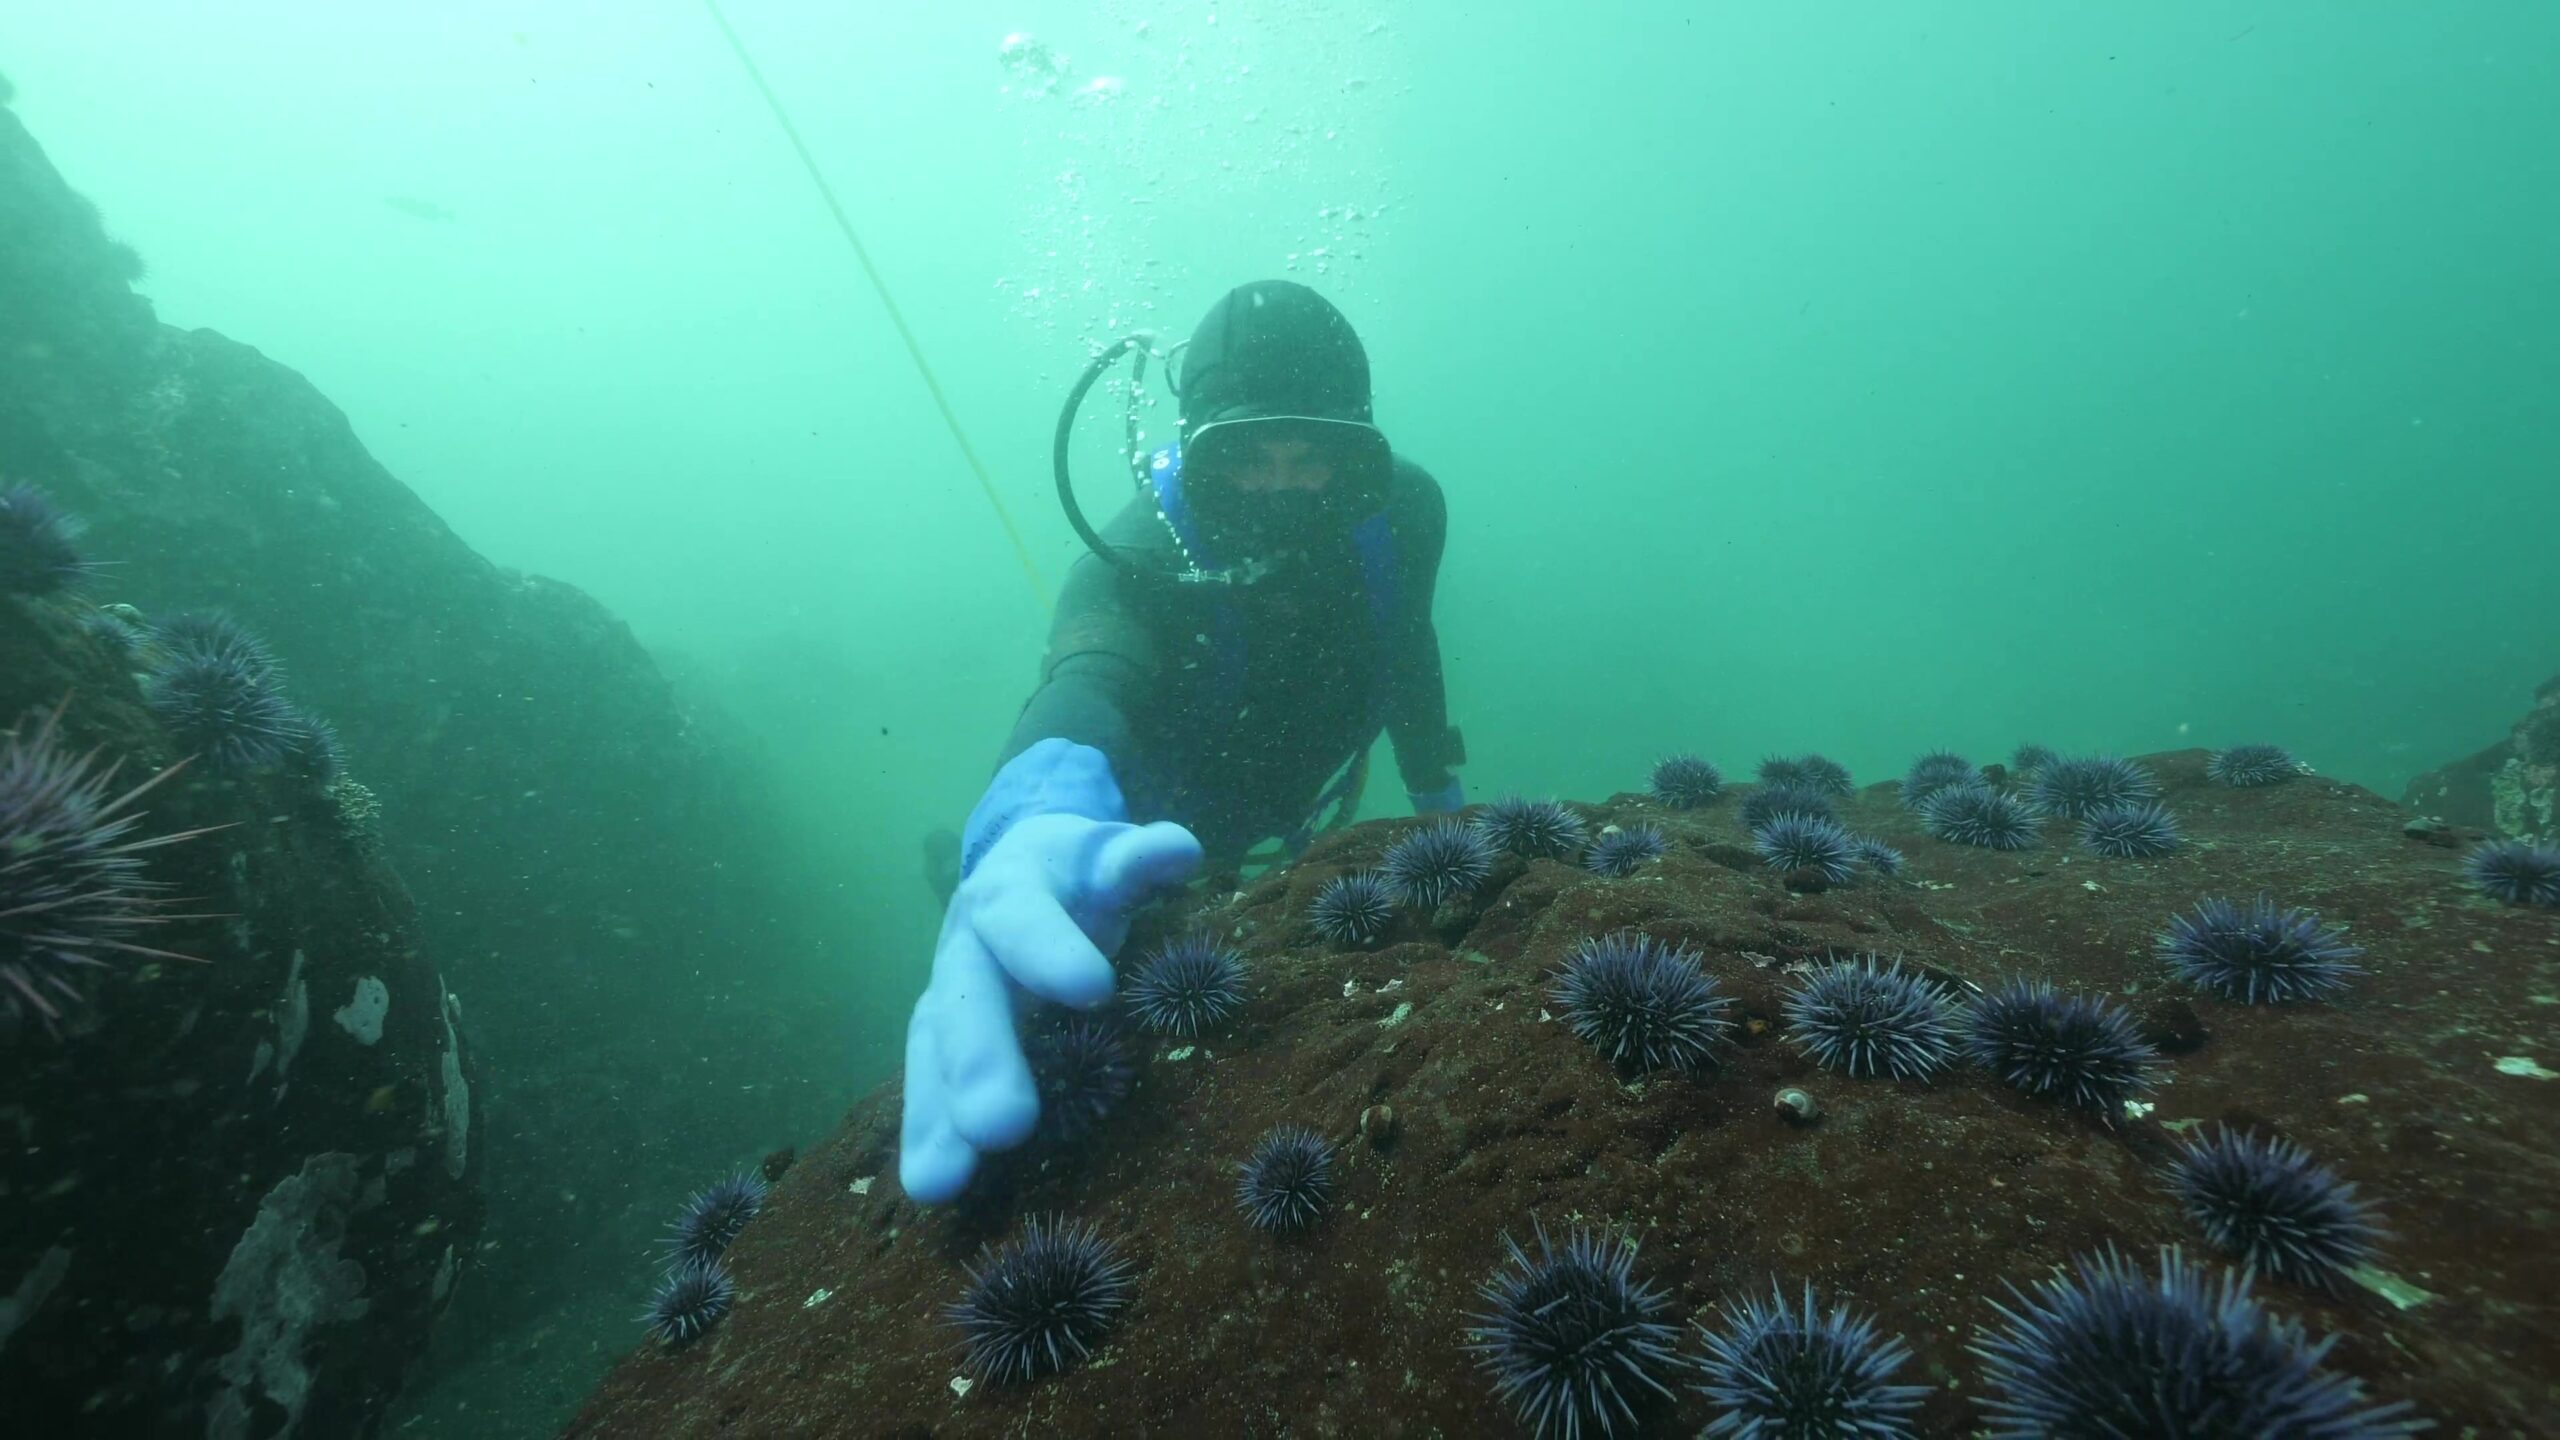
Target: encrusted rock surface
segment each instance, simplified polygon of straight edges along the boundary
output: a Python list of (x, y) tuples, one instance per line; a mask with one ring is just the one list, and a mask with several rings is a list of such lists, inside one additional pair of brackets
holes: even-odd
[[(1330, 875), (1374, 863), (1405, 822), (1373, 822), (1326, 839), (1300, 865), (1152, 917), (1134, 945), (1197, 923), (1232, 938), (1251, 964), (1250, 1002), (1225, 1028), (1193, 1044), (1149, 1044), (1134, 1094), (1088, 1143), (1008, 1156), (955, 1209), (920, 1210), (895, 1182), (897, 1089), (884, 1085), (800, 1161), (731, 1250), (737, 1309), (693, 1345), (640, 1344), (585, 1407), (573, 1436), (1463, 1436), (1523, 1434), (1460, 1346), (1505, 1230), (1596, 1222), (1642, 1240), (1639, 1268), (1669, 1288), (1683, 1317), (1778, 1278), (1872, 1310), (1916, 1351), (1902, 1378), (1930, 1385), (1926, 1433), (1969, 1434), (1982, 1370), (1966, 1348), (2005, 1289), (2110, 1242), (2142, 1257), (2170, 1243), (2218, 1261), (2160, 1182), (2177, 1136), (2216, 1121), (2284, 1135), (2363, 1186), (2391, 1231), (2373, 1273), (2335, 1296), (2261, 1279), (2269, 1307), (2341, 1337), (2330, 1361), (2459, 1435), (2551, 1434), (2551, 1357), (2560, 1353), (2560, 1032), (2560, 913), (2494, 905), (2461, 881), (2462, 831), (2442, 845), (2404, 834), (2405, 811), (2370, 792), (2310, 775), (2256, 791), (2212, 787), (2196, 751), (2147, 757), (2188, 837), (2181, 852), (2144, 862), (2094, 859), (2053, 826), (2039, 848), (2005, 855), (1931, 841), (1882, 785), (1843, 803), (1849, 824), (1906, 850), (1909, 880), (1798, 893), (1750, 854), (1732, 805), (1670, 814), (1635, 796), (1583, 808), (1592, 824), (1658, 821), (1672, 840), (1664, 860), (1614, 881), (1551, 860), (1505, 861), (1474, 907), (1403, 927), (1375, 950), (1333, 948), (1310, 933), (1307, 903)], [(2172, 1065), (2149, 1110), (2110, 1126), (1962, 1068), (1933, 1085), (1854, 1079), (1813, 1066), (1781, 1033), (1791, 965), (1841, 951), (1883, 951), (1962, 987), (2023, 975), (2121, 999)], [(955, 1331), (942, 1319), (979, 1247), (1047, 1211), (1094, 1223), (1135, 1263), (1135, 1301), (1092, 1361), (1030, 1385), (962, 1384)], [(1699, 947), (1745, 1024), (1719, 1074), (1626, 1082), (1548, 1011), (1547, 984), (1577, 941), (1625, 927)], [(2254, 1008), (2190, 992), (2154, 957), (2154, 935), (2200, 897), (2265, 893), (2347, 928), (2368, 970), (2331, 1003)], [(1233, 1167), (1278, 1123), (1311, 1125), (1337, 1144), (1339, 1209), (1310, 1235), (1278, 1243), (1238, 1219)], [(1647, 1412), (1644, 1434), (1695, 1434), (1710, 1412), (1688, 1392)], [(1770, 1099), (1792, 1085), (1819, 1102), (1819, 1123), (1791, 1122)]]
[(2505, 738), (2474, 755), (2415, 777), (2404, 791), (2403, 802), (2419, 813), (2511, 838), (2560, 844), (2560, 675), (2537, 687), (2534, 705), (2522, 715)]
[[(19, 1435), (353, 1436), (371, 1433), (424, 1355), (431, 1326), (475, 1266), (484, 1217), (482, 1148), (466, 1122), (479, 1069), (455, 1027), (458, 1011), (421, 939), (409, 897), (383, 864), (357, 789), (282, 770), (225, 777), (199, 763), (166, 779), (146, 796), (139, 836), (218, 828), (147, 852), (149, 878), (168, 886), (170, 920), (138, 938), (188, 960), (119, 955), (81, 977), (87, 1003), (68, 1006), (54, 1033), (32, 1019), (0, 1037), (0, 1416)], [(118, 765), (117, 789), (151, 778), (181, 758), (146, 707), (121, 657), (80, 626), (81, 602), (0, 597), (0, 725), (31, 734), (59, 709), (58, 744)]]

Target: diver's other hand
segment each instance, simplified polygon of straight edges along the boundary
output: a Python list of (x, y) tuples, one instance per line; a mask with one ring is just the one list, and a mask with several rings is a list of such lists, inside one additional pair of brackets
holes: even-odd
[(1432, 792), (1408, 792), (1408, 798), (1416, 815), (1426, 816), (1452, 813), (1464, 807), (1465, 801), (1463, 782), (1453, 776), (1444, 787)]
[(1015, 1027), (1015, 987), (1041, 1000), (1088, 1009), (1110, 998), (1114, 977), (1109, 957), (1125, 939), (1130, 912), (1156, 892), (1185, 882), (1201, 863), (1201, 846), (1187, 829), (1165, 821), (1144, 826), (1052, 812), (1018, 820), (992, 843), (953, 895), (937, 944), (931, 977), (910, 1018), (899, 1174), (906, 1192), (922, 1203), (946, 1202), (964, 1190), (980, 1155), (1021, 1144), (1038, 1121), (1038, 1095)]

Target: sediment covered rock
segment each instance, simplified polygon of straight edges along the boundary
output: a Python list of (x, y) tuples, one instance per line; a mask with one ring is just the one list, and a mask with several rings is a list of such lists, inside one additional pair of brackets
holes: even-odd
[[(1506, 859), (1468, 904), (1405, 917), (1377, 948), (1330, 946), (1309, 927), (1309, 903), (1330, 876), (1374, 865), (1409, 822), (1367, 823), (1324, 840), (1298, 865), (1148, 917), (1130, 951), (1197, 928), (1235, 945), (1250, 968), (1245, 1007), (1199, 1039), (1133, 1038), (1139, 1072), (1128, 1100), (1083, 1143), (1039, 1142), (999, 1161), (957, 1207), (920, 1210), (896, 1184), (898, 1090), (884, 1085), (802, 1158), (729, 1251), (736, 1308), (692, 1344), (638, 1343), (571, 1428), (576, 1437), (1138, 1435), (1527, 1435), (1464, 1344), (1510, 1235), (1589, 1225), (1642, 1243), (1636, 1264), (1676, 1326), (1727, 1299), (1810, 1283), (1910, 1342), (1922, 1434), (1972, 1434), (1988, 1379), (1972, 1344), (2010, 1293), (2111, 1244), (2147, 1268), (2161, 1245), (2218, 1268), (2227, 1263), (2162, 1182), (2181, 1144), (2228, 1126), (2292, 1141), (2360, 1187), (2389, 1236), (2334, 1292), (2268, 1275), (2256, 1283), (2266, 1307), (2340, 1339), (2325, 1364), (2362, 1379), (2372, 1403), (2410, 1400), (2445, 1433), (2529, 1434), (2547, 1429), (2549, 1356), (2560, 1352), (2560, 1248), (2551, 1243), (2550, 1196), (2559, 1192), (2560, 912), (2495, 904), (2463, 882), (2462, 848), (2404, 834), (2405, 811), (2357, 787), (2306, 774), (2250, 790), (2213, 785), (2194, 751), (2147, 757), (2186, 840), (2158, 859), (2101, 860), (2050, 821), (2037, 845), (2010, 854), (1937, 842), (1883, 785), (1839, 802), (1846, 824), (1906, 852), (1905, 876), (1835, 885), (1767, 869), (1735, 817), (1736, 804), (1669, 812), (1635, 795), (1580, 809), (1589, 826), (1659, 824), (1669, 853), (1619, 880), (1556, 859)], [(1968, 1060), (1927, 1084), (1823, 1069), (1788, 1035), (1787, 999), (1810, 963), (1857, 952), (1896, 957), (1962, 1004), (2017, 977), (2120, 1004), (2166, 1065), (2159, 1086), (2105, 1115), (2020, 1091)], [(947, 1313), (989, 1244), (1050, 1213), (1095, 1227), (1132, 1266), (1130, 1299), (1088, 1359), (1025, 1385), (971, 1374)], [(1699, 952), (1736, 1028), (1721, 1066), (1696, 1075), (1618, 1071), (1562, 1019), (1553, 979), (1584, 940), (1626, 931)], [(2160, 933), (2207, 895), (2249, 902), (2263, 891), (2364, 948), (2344, 989), (2321, 1001), (2253, 1006), (2183, 984), (2155, 951)], [(1283, 1238), (1247, 1227), (1236, 1203), (1238, 1165), (1276, 1125), (1307, 1125), (1335, 1147), (1334, 1206), (1313, 1229)], [(1692, 1434), (1715, 1417), (1690, 1371), (1664, 1372), (1672, 1397), (1636, 1395), (1641, 1434)]]

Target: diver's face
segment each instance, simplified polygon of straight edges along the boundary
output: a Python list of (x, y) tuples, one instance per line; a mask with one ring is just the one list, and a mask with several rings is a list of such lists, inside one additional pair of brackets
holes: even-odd
[(1314, 443), (1305, 439), (1263, 439), (1236, 460), (1226, 479), (1239, 493), (1260, 495), (1295, 492), (1321, 493), (1330, 486), (1334, 472), (1333, 459)]

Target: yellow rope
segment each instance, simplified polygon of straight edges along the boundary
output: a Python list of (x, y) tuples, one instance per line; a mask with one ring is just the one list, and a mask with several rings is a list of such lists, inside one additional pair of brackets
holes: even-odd
[(953, 438), (1001, 524), (1044, 611), (1050, 607), (1050, 593), (1029, 548), (946, 397), (921, 348), (845, 210), (796, 127), (715, 0), (703, 0), (706, 7), (797, 154), (877, 294)]

